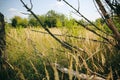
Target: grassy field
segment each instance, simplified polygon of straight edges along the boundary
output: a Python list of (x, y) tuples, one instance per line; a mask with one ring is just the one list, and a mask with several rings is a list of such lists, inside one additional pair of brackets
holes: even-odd
[[(13, 28), (7, 27), (6, 32), (6, 43), (7, 45), (6, 50), (7, 56), (8, 61), (13, 69), (14, 70), (9, 71), (8, 74), (11, 74), (11, 80), (59, 80), (82, 80), (79, 78), (77, 78), (73, 76), (69, 71), (73, 70), (77, 72), (86, 74), (91, 75), (96, 75), (98, 76), (107, 78), (109, 80), (119, 78), (120, 70), (119, 68), (120, 66), (118, 63), (120, 62), (119, 58), (120, 56), (119, 52), (115, 52), (117, 51), (110, 45), (105, 43), (97, 42), (89, 40), (90, 39), (103, 40), (92, 33), (85, 30), (85, 29), (75, 27), (68, 29), (70, 28), (51, 28), (50, 31), (55, 34), (59, 34), (63, 36), (57, 36), (58, 38), (78, 47), (85, 50), (86, 52), (87, 53), (79, 52), (75, 53), (68, 50), (63, 47), (55, 40), (48, 34), (39, 32), (31, 31), (34, 30), (45, 32), (43, 29), (39, 28)], [(55, 66), (51, 64), (55, 63), (67, 68), (68, 68), (69, 73), (67, 74), (61, 72), (57, 70)], [(84, 37), (87, 39), (77, 39), (72, 37), (68, 37), (67, 35), (80, 37)], [(15, 72), (12, 75), (11, 72)]]

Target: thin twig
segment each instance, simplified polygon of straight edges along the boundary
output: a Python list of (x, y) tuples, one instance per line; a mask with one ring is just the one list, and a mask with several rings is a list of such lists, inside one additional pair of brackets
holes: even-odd
[(99, 34), (85, 25), (84, 24), (77, 21), (75, 22), (77, 23), (86, 29), (90, 31), (98, 36), (102, 38), (108, 42), (112, 45), (114, 45), (110, 40)]
[(30, 13), (20, 12), (21, 13), (25, 15), (32, 15)]
[[(98, 8), (96, 4), (95, 0), (93, 0), (93, 2), (95, 6), (95, 7), (97, 10), (97, 11), (100, 15), (104, 21), (105, 23), (105, 24), (109, 25), (108, 24), (105, 19), (103, 15)], [(113, 34), (110, 36), (114, 38), (115, 37)]]
[(24, 0), (20, 0), (24, 6), (27, 10), (29, 12), (33, 15), (42, 27), (45, 31), (46, 31), (57, 41), (64, 47), (67, 49), (72, 50), (70, 51), (75, 51), (76, 52), (81, 51), (85, 53), (86, 53), (86, 51), (82, 49), (72, 45), (64, 41), (62, 41), (55, 36), (55, 35), (51, 33), (49, 29), (44, 25), (34, 12), (22, 1)]
[(95, 0), (93, 0), (93, 2), (95, 6), (95, 8), (96, 8), (98, 13), (99, 13), (103, 20), (104, 18), (102, 14), (99, 10), (95, 2)]
[(78, 0), (78, 12), (80, 9), (80, 1)]
[(31, 11), (33, 7), (32, 0), (30, 0), (31, 8), (30, 7)]
[[(86, 40), (86, 38), (82, 37), (79, 37), (71, 35), (67, 35), (57, 34), (53, 34), (56, 36), (63, 36), (73, 38), (77, 39)], [(94, 39), (87, 39), (89, 40), (95, 42), (105, 43), (108, 44), (108, 42), (96, 40)], [(30, 30), (32, 31), (41, 33), (46, 34), (47, 34), (49, 33), (41, 31), (35, 30)]]
[(65, 0), (63, 0), (64, 2), (74, 10), (82, 17), (88, 22), (92, 25), (98, 30), (106, 34), (107, 35), (112, 36), (102, 30), (97, 26), (88, 19), (75, 8)]

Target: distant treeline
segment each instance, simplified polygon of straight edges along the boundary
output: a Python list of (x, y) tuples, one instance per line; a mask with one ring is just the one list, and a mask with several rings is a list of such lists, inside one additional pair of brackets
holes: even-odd
[[(61, 13), (58, 13), (53, 10), (51, 10), (46, 13), (47, 14), (41, 15), (37, 15), (37, 17), (41, 20), (42, 24), (46, 26), (47, 27), (51, 28), (52, 27), (65, 27), (78, 26), (78, 25), (75, 20), (76, 19), (72, 18), (72, 16), (67, 17), (67, 16)], [(39, 22), (32, 16), (34, 15), (29, 15), (28, 18), (22, 18), (19, 16), (14, 16), (11, 20), (11, 25), (16, 28), (16, 27), (20, 27), (20, 26), (25, 28), (25, 27), (29, 26), (34, 27), (40, 26)], [(100, 29), (101, 26), (102, 29), (106, 29), (105, 30), (110, 32), (109, 28), (105, 26), (107, 25), (106, 24), (104, 20), (105, 19), (99, 18), (97, 19), (93, 22), (96, 26), (97, 25)], [(114, 14), (114, 17), (112, 16), (114, 20), (114, 22), (118, 28), (120, 28), (119, 25), (120, 27), (119, 18), (117, 18)], [(85, 24), (86, 25), (90, 25), (88, 22), (83, 19), (79, 20), (79, 22), (81, 22)], [(120, 32), (120, 29), (119, 30)]]
[[(52, 27), (67, 27), (70, 26), (68, 27), (73, 26), (77, 26), (78, 25), (75, 21), (75, 19), (71, 17), (67, 17), (66, 15), (59, 13), (58, 13), (53, 10), (51, 10), (46, 13), (47, 14), (41, 15), (37, 15), (40, 20), (41, 20), (42, 24), (43, 24), (47, 27), (51, 28)], [(31, 15), (29, 15), (28, 18), (22, 18), (19, 16), (14, 16), (11, 20), (11, 25), (14, 27), (20, 27), (18, 26), (25, 27), (29, 26), (33, 27), (40, 26), (39, 22)], [(82, 20), (80, 21), (84, 22), (86, 21)]]

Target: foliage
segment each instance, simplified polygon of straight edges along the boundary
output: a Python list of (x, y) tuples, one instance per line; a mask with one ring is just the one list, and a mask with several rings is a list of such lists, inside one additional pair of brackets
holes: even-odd
[[(42, 24), (43, 24), (47, 27), (51, 28), (52, 27), (65, 27), (63, 26), (67, 27), (76, 26), (77, 24), (73, 18), (71, 17), (68, 19), (64, 14), (58, 13), (53, 10), (51, 10), (46, 13), (47, 14), (41, 15), (37, 15), (37, 17), (41, 20)], [(29, 19), (25, 18), (24, 19), (19, 16), (16, 16), (11, 19), (11, 23), (12, 21), (11, 25), (14, 27), (18, 26), (17, 27), (19, 26), (26, 27), (28, 26), (26, 25), (32, 26), (30, 27), (35, 27), (39, 26), (39, 24), (37, 20), (31, 15), (30, 14), (28, 18)]]
[(29, 26), (34, 26), (34, 27), (39, 25), (36, 19), (31, 15), (30, 14), (28, 19), (30, 20), (28, 22)]
[(58, 27), (62, 27), (63, 25), (61, 21), (59, 20), (61, 19), (57, 19), (56, 27), (57, 26)]
[(11, 25), (14, 27), (18, 26), (17, 25), (17, 20), (14, 18), (13, 17)]
[[(98, 27), (102, 29), (108, 33), (112, 34), (112, 32), (106, 24), (105, 20), (101, 18), (97, 18), (99, 19), (95, 19), (97, 20), (94, 22)], [(120, 26), (119, 28), (120, 25), (120, 21), (119, 23), (120, 19), (118, 16), (114, 15), (110, 17), (112, 18), (112, 19), (119, 32), (120, 32)]]
[(28, 22), (26, 18), (22, 18), (18, 16), (14, 16), (14, 18), (12, 18), (11, 23), (12, 21), (11, 25), (14, 27), (18, 26), (27, 27), (28, 23)]
[(114, 23), (119, 31), (120, 33), (120, 17), (116, 16), (115, 14), (112, 18)]
[(49, 17), (46, 17), (45, 23), (44, 21), (45, 26), (48, 26), (49, 28), (54, 27), (56, 27), (57, 20), (55, 20), (57, 19), (51, 16), (47, 16)]

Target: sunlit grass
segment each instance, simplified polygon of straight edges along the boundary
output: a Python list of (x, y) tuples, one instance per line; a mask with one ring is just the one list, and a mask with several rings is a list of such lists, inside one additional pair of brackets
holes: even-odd
[[(6, 29), (6, 35), (7, 33), (6, 40), (7, 44), (6, 51), (8, 59), (9, 62), (15, 67), (17, 67), (17, 74), (20, 73), (22, 74), (22, 78), (24, 78), (30, 80), (36, 79), (37, 80), (47, 79), (50, 80), (56, 79), (58, 80), (59, 78), (64, 80), (66, 78), (66, 79), (67, 80), (71, 80), (74, 78), (73, 77), (70, 72), (73, 70), (74, 70), (77, 72), (81, 72), (87, 74), (94, 74), (94, 72), (98, 73), (106, 77), (108, 76), (109, 77), (112, 70), (109, 71), (105, 68), (109, 66), (110, 69), (109, 63), (110, 64), (108, 60), (112, 57), (115, 52), (109, 44), (102, 43), (90, 41), (89, 39), (94, 39), (99, 40), (99, 37), (98, 37), (94, 34), (84, 29), (78, 28), (71, 28), (72, 30), (65, 28), (51, 28), (50, 31), (55, 34), (60, 34), (64, 36), (56, 36), (60, 39), (68, 42), (80, 48), (84, 49), (87, 53), (79, 52), (78, 53), (72, 52), (64, 48), (55, 40), (48, 34), (45, 34), (33, 31), (31, 30), (36, 30), (45, 32), (43, 29), (39, 28), (16, 28), (16, 29), (7, 27), (9, 28)], [(63, 73), (59, 73), (56, 68), (55, 66), (51, 66), (50, 63), (56, 63), (68, 68), (69, 70), (69, 74), (68, 72), (69, 78), (67, 78), (66, 77)], [(87, 38), (85, 40), (72, 38), (65, 36), (67, 35), (71, 35), (79, 37), (83, 37)]]

